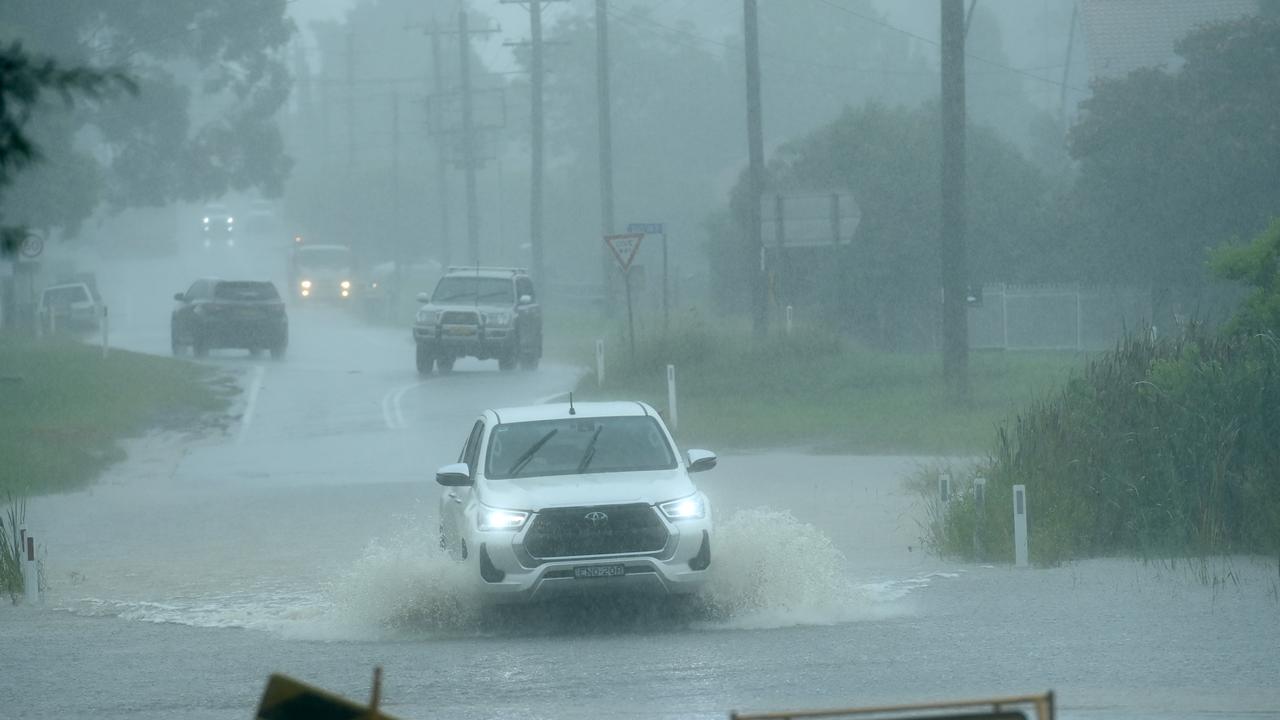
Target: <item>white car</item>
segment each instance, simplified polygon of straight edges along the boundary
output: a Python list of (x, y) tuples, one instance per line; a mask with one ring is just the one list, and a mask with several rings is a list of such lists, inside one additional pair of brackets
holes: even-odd
[(689, 476), (715, 467), (716, 455), (704, 450), (690, 450), (683, 459), (657, 411), (640, 402), (570, 403), (487, 410), (474, 424), (457, 463), (439, 468), (441, 543), (456, 560), (474, 567), (476, 584), (486, 601), (517, 602), (545, 599), (563, 593), (579, 594), (609, 588), (663, 595), (693, 593), (705, 583), (711, 560), (712, 525), (710, 503)]

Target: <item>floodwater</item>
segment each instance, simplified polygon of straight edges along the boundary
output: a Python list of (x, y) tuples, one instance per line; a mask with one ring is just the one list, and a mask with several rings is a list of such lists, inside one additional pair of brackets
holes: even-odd
[[(407, 328), (375, 327), (330, 308), (293, 308), (290, 358), (278, 363), (224, 351), (208, 359), (243, 385), (231, 422), (197, 431), (157, 433), (130, 443), (130, 457), (87, 491), (32, 500), (27, 522), (43, 546), (48, 591), (42, 607), (0, 608), (0, 715), (16, 718), (249, 718), (269, 672), (282, 672), (355, 698), (367, 697), (372, 667), (384, 666), (384, 710), (401, 718), (726, 717), (729, 711), (815, 708), (1055, 691), (1064, 717), (1280, 717), (1280, 579), (1275, 562), (1241, 558), (1200, 565), (1097, 560), (1044, 570), (948, 563), (921, 552), (918, 504), (901, 486), (921, 458), (816, 456), (784, 452), (728, 453), (699, 482), (713, 500), (718, 523), (712, 581), (696, 607), (636, 606), (612, 598), (598, 603), (483, 616), (468, 593), (469, 573), (437, 550), (434, 469), (454, 459), (475, 415), (484, 407), (534, 402), (572, 387), (577, 370), (549, 363), (535, 373), (497, 373), (496, 363), (460, 362), (454, 375), (417, 378)], [(148, 300), (182, 290), (192, 278), (157, 260), (154, 268), (100, 272), (120, 346), (168, 353), (167, 304)], [(130, 282), (141, 271), (169, 282)]]

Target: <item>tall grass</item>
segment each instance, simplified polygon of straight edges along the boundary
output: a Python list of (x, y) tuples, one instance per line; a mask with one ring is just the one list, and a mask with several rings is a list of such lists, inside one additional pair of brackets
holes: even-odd
[(7, 593), (14, 604), (22, 597), (25, 587), (21, 564), (23, 551), (20, 543), (19, 530), (25, 519), (26, 502), (24, 498), (7, 495), (7, 508), (0, 515), (0, 591)]
[[(1194, 332), (1183, 338), (1153, 341), (1144, 333), (1131, 335), (1069, 380), (1059, 392), (1034, 403), (998, 430), (990, 457), (967, 475), (955, 500), (945, 508), (943, 521), (931, 527), (930, 540), (942, 553), (963, 558), (1012, 558), (1011, 487), (1026, 484), (1032, 560), (1047, 565), (1074, 558), (1119, 554), (1149, 557), (1245, 553), (1280, 554), (1280, 343), (1274, 335), (1215, 336)], [(986, 507), (975, 505), (971, 480), (978, 475), (988, 479)]]

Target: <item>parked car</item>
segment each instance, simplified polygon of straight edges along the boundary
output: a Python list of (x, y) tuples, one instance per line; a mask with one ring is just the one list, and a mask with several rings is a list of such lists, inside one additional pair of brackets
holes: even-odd
[(712, 524), (709, 500), (690, 480), (691, 474), (714, 468), (717, 456), (705, 450), (689, 450), (684, 459), (655, 409), (641, 402), (569, 403), (487, 410), (476, 420), (456, 463), (439, 468), (436, 479), (443, 489), (440, 501), (440, 541), (454, 559), (474, 568), (474, 581), (483, 598), (496, 602), (531, 601), (568, 593), (588, 593), (609, 588), (663, 595), (688, 595), (704, 585), (711, 562)]
[(512, 370), (518, 365), (527, 370), (537, 369), (542, 353), (542, 310), (537, 302), (533, 281), (525, 270), (518, 268), (450, 267), (440, 279), (431, 295), (420, 293), (417, 300), (422, 304), (416, 315), (413, 331), (416, 348), (416, 367), (420, 374), (431, 374), (433, 366), (442, 373), (451, 371), (457, 358), (467, 356), (482, 359), (497, 359), (501, 370)]
[(178, 304), (171, 314), (171, 342), (173, 353), (178, 356), (188, 346), (196, 357), (206, 356), (210, 349), (225, 348), (246, 349), (254, 353), (268, 349), (274, 359), (283, 359), (288, 345), (288, 320), (284, 303), (273, 283), (266, 281), (201, 279), (194, 282), (186, 292), (174, 294)]
[(102, 313), (103, 304), (91, 284), (83, 282), (72, 282), (48, 286), (41, 292), (37, 309), (40, 323), (46, 331), (62, 331), (89, 332), (99, 329)]

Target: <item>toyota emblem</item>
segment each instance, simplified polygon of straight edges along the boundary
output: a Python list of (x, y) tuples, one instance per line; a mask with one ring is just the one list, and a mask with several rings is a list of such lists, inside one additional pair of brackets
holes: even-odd
[(600, 528), (606, 526), (609, 519), (606, 513), (599, 511), (593, 511), (586, 514), (583, 518), (594, 528)]

